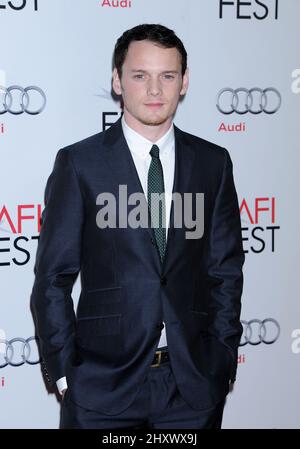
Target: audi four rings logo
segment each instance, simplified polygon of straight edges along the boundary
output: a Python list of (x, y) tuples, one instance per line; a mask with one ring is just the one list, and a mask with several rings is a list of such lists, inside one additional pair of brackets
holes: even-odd
[[(39, 364), (41, 360), (38, 355), (37, 342), (37, 337), (30, 337), (26, 339), (17, 337), (9, 340), (0, 339), (0, 368), (4, 368), (8, 365), (15, 367), (21, 366), (26, 363), (30, 365), (34, 365)], [(33, 352), (37, 353), (34, 356)]]
[[(45, 108), (46, 104), (46, 96), (42, 89), (36, 86), (29, 86), (24, 88), (20, 86), (16, 85), (11, 86), (6, 88), (6, 87), (0, 85), (0, 94), (2, 98), (0, 106), (0, 114), (4, 114), (8, 112), (14, 115), (18, 115), (26, 112), (27, 114), (34, 115), (40, 114)], [(30, 105), (34, 100), (33, 96), (38, 98), (38, 105), (33, 109)], [(13, 103), (18, 105), (13, 108)]]
[(242, 88), (233, 89), (228, 87), (218, 91), (216, 108), (223, 114), (229, 115), (234, 112), (241, 115), (248, 113), (259, 114), (263, 112), (267, 114), (273, 114), (277, 112), (281, 105), (281, 95), (277, 89), (271, 87), (263, 89), (256, 87), (250, 89)]
[(262, 343), (269, 344), (273, 344), (278, 340), (280, 333), (280, 326), (276, 319), (268, 318), (263, 320), (254, 319), (247, 321), (241, 320), (241, 324), (243, 325), (243, 334), (239, 346), (244, 346), (247, 344), (254, 345), (258, 345)]

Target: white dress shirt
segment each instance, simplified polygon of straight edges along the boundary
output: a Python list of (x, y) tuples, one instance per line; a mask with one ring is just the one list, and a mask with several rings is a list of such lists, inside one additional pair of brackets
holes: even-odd
[[(168, 131), (156, 142), (152, 142), (141, 135), (128, 126), (123, 115), (121, 122), (124, 135), (133, 159), (133, 160), (147, 201), (148, 181), (148, 172), (152, 158), (150, 152), (152, 145), (156, 145), (160, 148), (159, 155), (163, 170), (165, 193), (166, 215), (166, 239), (167, 239), (170, 216), (172, 194), (174, 178), (175, 164), (175, 144), (174, 127), (172, 123)], [(160, 339), (157, 347), (159, 348), (167, 345), (165, 325), (161, 333)], [(61, 393), (63, 389), (67, 388), (66, 378), (64, 377), (56, 382), (58, 389)]]

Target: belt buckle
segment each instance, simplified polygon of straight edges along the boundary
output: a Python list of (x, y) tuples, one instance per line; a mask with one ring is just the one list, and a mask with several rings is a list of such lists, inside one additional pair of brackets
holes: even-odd
[(158, 354), (158, 362), (154, 364), (150, 365), (150, 367), (159, 367), (161, 362), (162, 352), (162, 350), (159, 350), (154, 353), (157, 354)]

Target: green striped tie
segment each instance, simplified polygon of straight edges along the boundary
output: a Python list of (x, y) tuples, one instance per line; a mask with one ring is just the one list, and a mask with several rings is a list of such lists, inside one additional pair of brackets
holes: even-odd
[[(163, 171), (160, 159), (159, 158), (159, 148), (157, 145), (153, 145), (150, 151), (150, 154), (152, 158), (148, 173), (148, 205), (150, 210), (152, 227), (154, 228), (154, 232), (160, 256), (161, 262), (163, 261), (165, 251), (166, 243), (165, 225), (166, 221), (165, 212), (165, 200), (164, 195), (161, 196), (162, 200), (157, 201), (158, 195), (156, 194), (164, 194), (164, 186)], [(152, 197), (151, 193), (155, 194), (156, 200)]]

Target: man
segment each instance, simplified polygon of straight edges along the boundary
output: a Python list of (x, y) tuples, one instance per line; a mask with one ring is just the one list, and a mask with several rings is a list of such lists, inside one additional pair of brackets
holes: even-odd
[[(124, 99), (124, 116), (108, 129), (59, 151), (46, 187), (42, 224), (35, 267), (36, 277), (32, 294), (32, 300), (46, 376), (64, 395), (60, 428), (136, 428), (146, 426), (154, 428), (220, 428), (224, 403), (230, 383), (234, 382), (237, 364), (237, 350), (242, 330), (239, 319), (244, 256), (242, 248), (239, 209), (232, 174), (232, 163), (227, 150), (179, 130), (172, 122), (179, 101), (188, 89), (187, 55), (181, 40), (165, 26), (145, 24), (126, 31), (117, 41), (114, 53), (113, 90)], [(187, 193), (193, 194), (192, 211), (197, 210), (195, 194), (204, 194), (202, 238), (187, 238), (188, 225), (175, 223), (178, 216), (172, 196), (175, 192), (182, 197)], [(150, 218), (150, 226), (121, 226), (123, 205), (119, 186), (125, 186), (127, 197), (138, 192)], [(101, 214), (107, 205), (101, 196), (106, 193), (114, 197), (116, 206), (112, 213), (116, 226), (101, 226)], [(73, 285), (80, 271), (82, 289), (75, 315), (71, 294)], [(133, 212), (133, 203), (128, 200), (128, 215)], [(161, 201), (155, 204), (152, 195), (161, 195)]]

